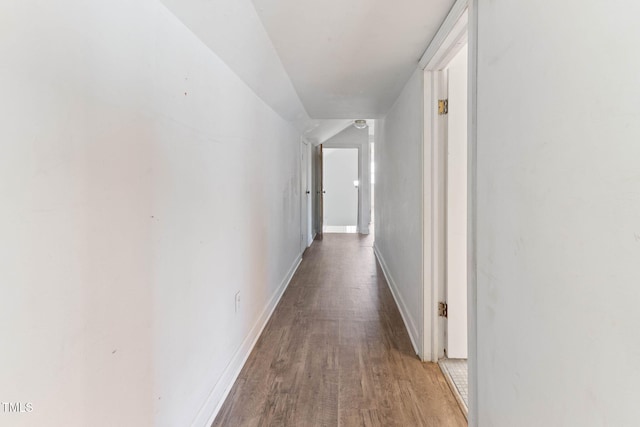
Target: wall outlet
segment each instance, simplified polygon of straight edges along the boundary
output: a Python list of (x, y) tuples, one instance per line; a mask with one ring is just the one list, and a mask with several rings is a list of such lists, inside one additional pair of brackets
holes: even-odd
[(236, 315), (238, 313), (240, 308), (240, 304), (241, 298), (240, 291), (238, 291), (235, 295), (235, 311)]

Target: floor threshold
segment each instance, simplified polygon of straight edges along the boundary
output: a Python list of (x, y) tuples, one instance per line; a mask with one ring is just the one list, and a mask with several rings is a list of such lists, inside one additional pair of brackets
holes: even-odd
[(468, 364), (466, 359), (441, 359), (438, 363), (460, 407), (466, 418), (468, 418)]

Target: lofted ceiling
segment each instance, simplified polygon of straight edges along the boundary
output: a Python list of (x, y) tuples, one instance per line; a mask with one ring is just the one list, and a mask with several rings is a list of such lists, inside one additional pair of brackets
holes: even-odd
[(417, 66), (419, 59), (455, 1), (448, 0), (253, 0), (257, 12), (304, 107), (312, 119), (336, 119), (375, 118), (386, 114), (400, 93), (404, 85)]

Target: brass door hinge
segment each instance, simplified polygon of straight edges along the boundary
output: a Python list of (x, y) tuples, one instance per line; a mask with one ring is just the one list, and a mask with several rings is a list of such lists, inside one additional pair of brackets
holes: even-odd
[(438, 100), (438, 114), (440, 115), (444, 115), (448, 114), (448, 99), (444, 99), (442, 100)]
[(448, 306), (446, 302), (439, 302), (438, 307), (438, 314), (440, 317), (444, 317), (447, 318), (448, 316)]

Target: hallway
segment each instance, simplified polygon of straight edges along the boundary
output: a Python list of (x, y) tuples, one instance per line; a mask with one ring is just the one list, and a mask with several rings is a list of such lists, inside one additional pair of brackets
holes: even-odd
[(373, 237), (353, 234), (325, 234), (324, 240), (314, 242), (305, 254), (302, 262), (218, 414), (213, 426), (439, 426), (465, 426), (466, 422), (437, 364), (422, 364), (416, 356), (398, 310), (373, 252)]

